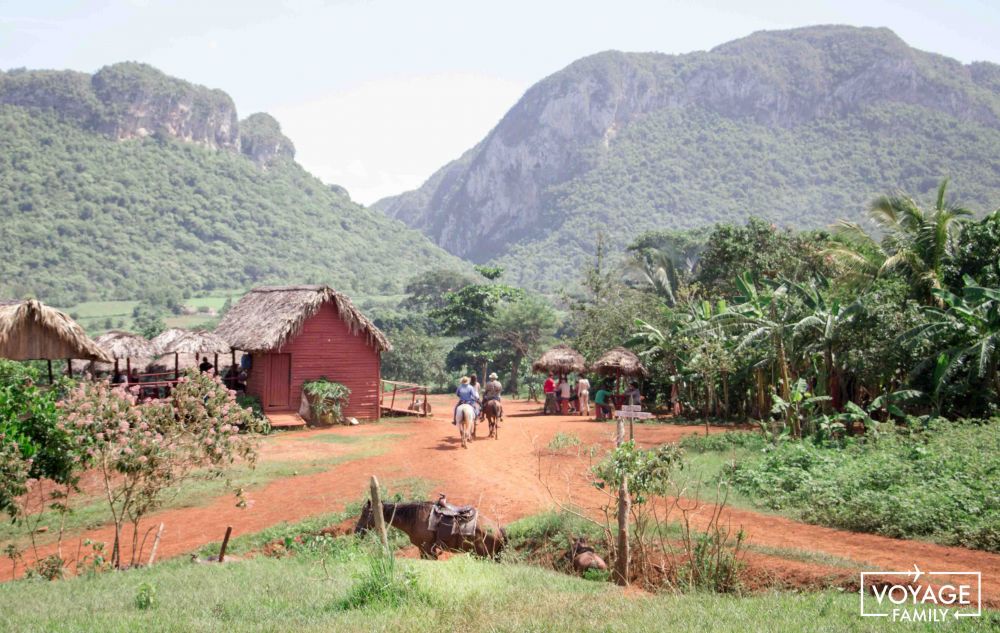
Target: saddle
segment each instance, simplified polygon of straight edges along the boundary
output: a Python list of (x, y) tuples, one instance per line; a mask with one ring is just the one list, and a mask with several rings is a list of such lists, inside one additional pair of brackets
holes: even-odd
[(453, 535), (460, 534), (464, 536), (474, 536), (477, 527), (478, 511), (473, 505), (456, 506), (447, 502), (445, 494), (440, 494), (438, 501), (432, 506), (427, 528), (432, 531), (437, 531), (441, 526), (448, 530)]

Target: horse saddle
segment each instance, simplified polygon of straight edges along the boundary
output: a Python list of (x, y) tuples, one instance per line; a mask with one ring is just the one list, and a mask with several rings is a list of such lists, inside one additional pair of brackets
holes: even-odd
[(446, 497), (442, 493), (436, 503), (432, 506), (428, 524), (428, 530), (437, 531), (441, 526), (450, 531), (452, 535), (459, 534), (466, 536), (473, 536), (476, 530), (478, 514), (477, 509), (471, 505), (457, 506), (447, 502)]

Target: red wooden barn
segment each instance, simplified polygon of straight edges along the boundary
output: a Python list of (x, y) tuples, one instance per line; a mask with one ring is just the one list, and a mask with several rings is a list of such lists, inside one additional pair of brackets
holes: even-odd
[(352, 391), (343, 414), (364, 419), (379, 418), (379, 396), (381, 385), (380, 354), (390, 349), (389, 342), (381, 331), (353, 305), (349, 298), (325, 285), (257, 287), (239, 300), (225, 315), (215, 332), (234, 348), (250, 354), (251, 367), (248, 372), (247, 393), (258, 397), (268, 414), (297, 411), (300, 406), (303, 382), (323, 377), (344, 384)]

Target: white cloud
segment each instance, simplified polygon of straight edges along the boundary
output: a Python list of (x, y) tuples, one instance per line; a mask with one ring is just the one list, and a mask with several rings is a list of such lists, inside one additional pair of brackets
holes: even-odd
[(369, 204), (383, 197), (417, 187), (436, 170), (481, 140), (523, 93), (528, 85), (515, 81), (473, 73), (448, 73), (420, 76), (382, 79), (364, 83), (345, 91), (321, 95), (303, 102), (280, 105), (271, 112), (279, 121), (283, 131), (295, 143), (297, 160), (308, 170), (326, 182), (345, 186), (355, 200)]

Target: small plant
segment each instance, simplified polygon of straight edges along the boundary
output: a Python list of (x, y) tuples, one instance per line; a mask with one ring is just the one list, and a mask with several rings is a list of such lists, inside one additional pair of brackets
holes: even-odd
[(582, 442), (576, 434), (572, 433), (557, 432), (552, 438), (547, 446), (550, 451), (560, 451), (567, 448), (580, 446)]
[(602, 570), (594, 568), (590, 568), (585, 570), (582, 576), (585, 580), (600, 582), (608, 582), (610, 578), (610, 570)]
[(140, 610), (147, 610), (155, 606), (156, 600), (156, 590), (154, 585), (150, 583), (146, 582), (139, 585), (134, 601), (136, 608)]
[(329, 418), (331, 422), (340, 422), (343, 418), (342, 408), (347, 404), (351, 393), (349, 388), (340, 383), (331, 381), (324, 376), (317, 380), (308, 381), (303, 384), (303, 389), (309, 398), (313, 414), (318, 419)]
[(344, 610), (365, 608), (369, 606), (388, 607), (398, 607), (413, 599), (423, 600), (427, 598), (419, 587), (419, 579), (412, 569), (400, 569), (393, 553), (378, 546), (371, 549), (365, 557), (363, 570), (357, 577), (347, 596), (339, 603), (339, 607)]
[(57, 555), (53, 554), (36, 561), (35, 565), (28, 570), (25, 576), (27, 578), (39, 578), (51, 581), (61, 579), (65, 576), (65, 561)]
[(271, 430), (270, 422), (264, 413), (260, 399), (256, 396), (243, 394), (236, 396), (236, 404), (245, 409), (250, 409), (252, 420), (244, 429), (245, 431), (257, 433), (264, 435), (270, 434)]

